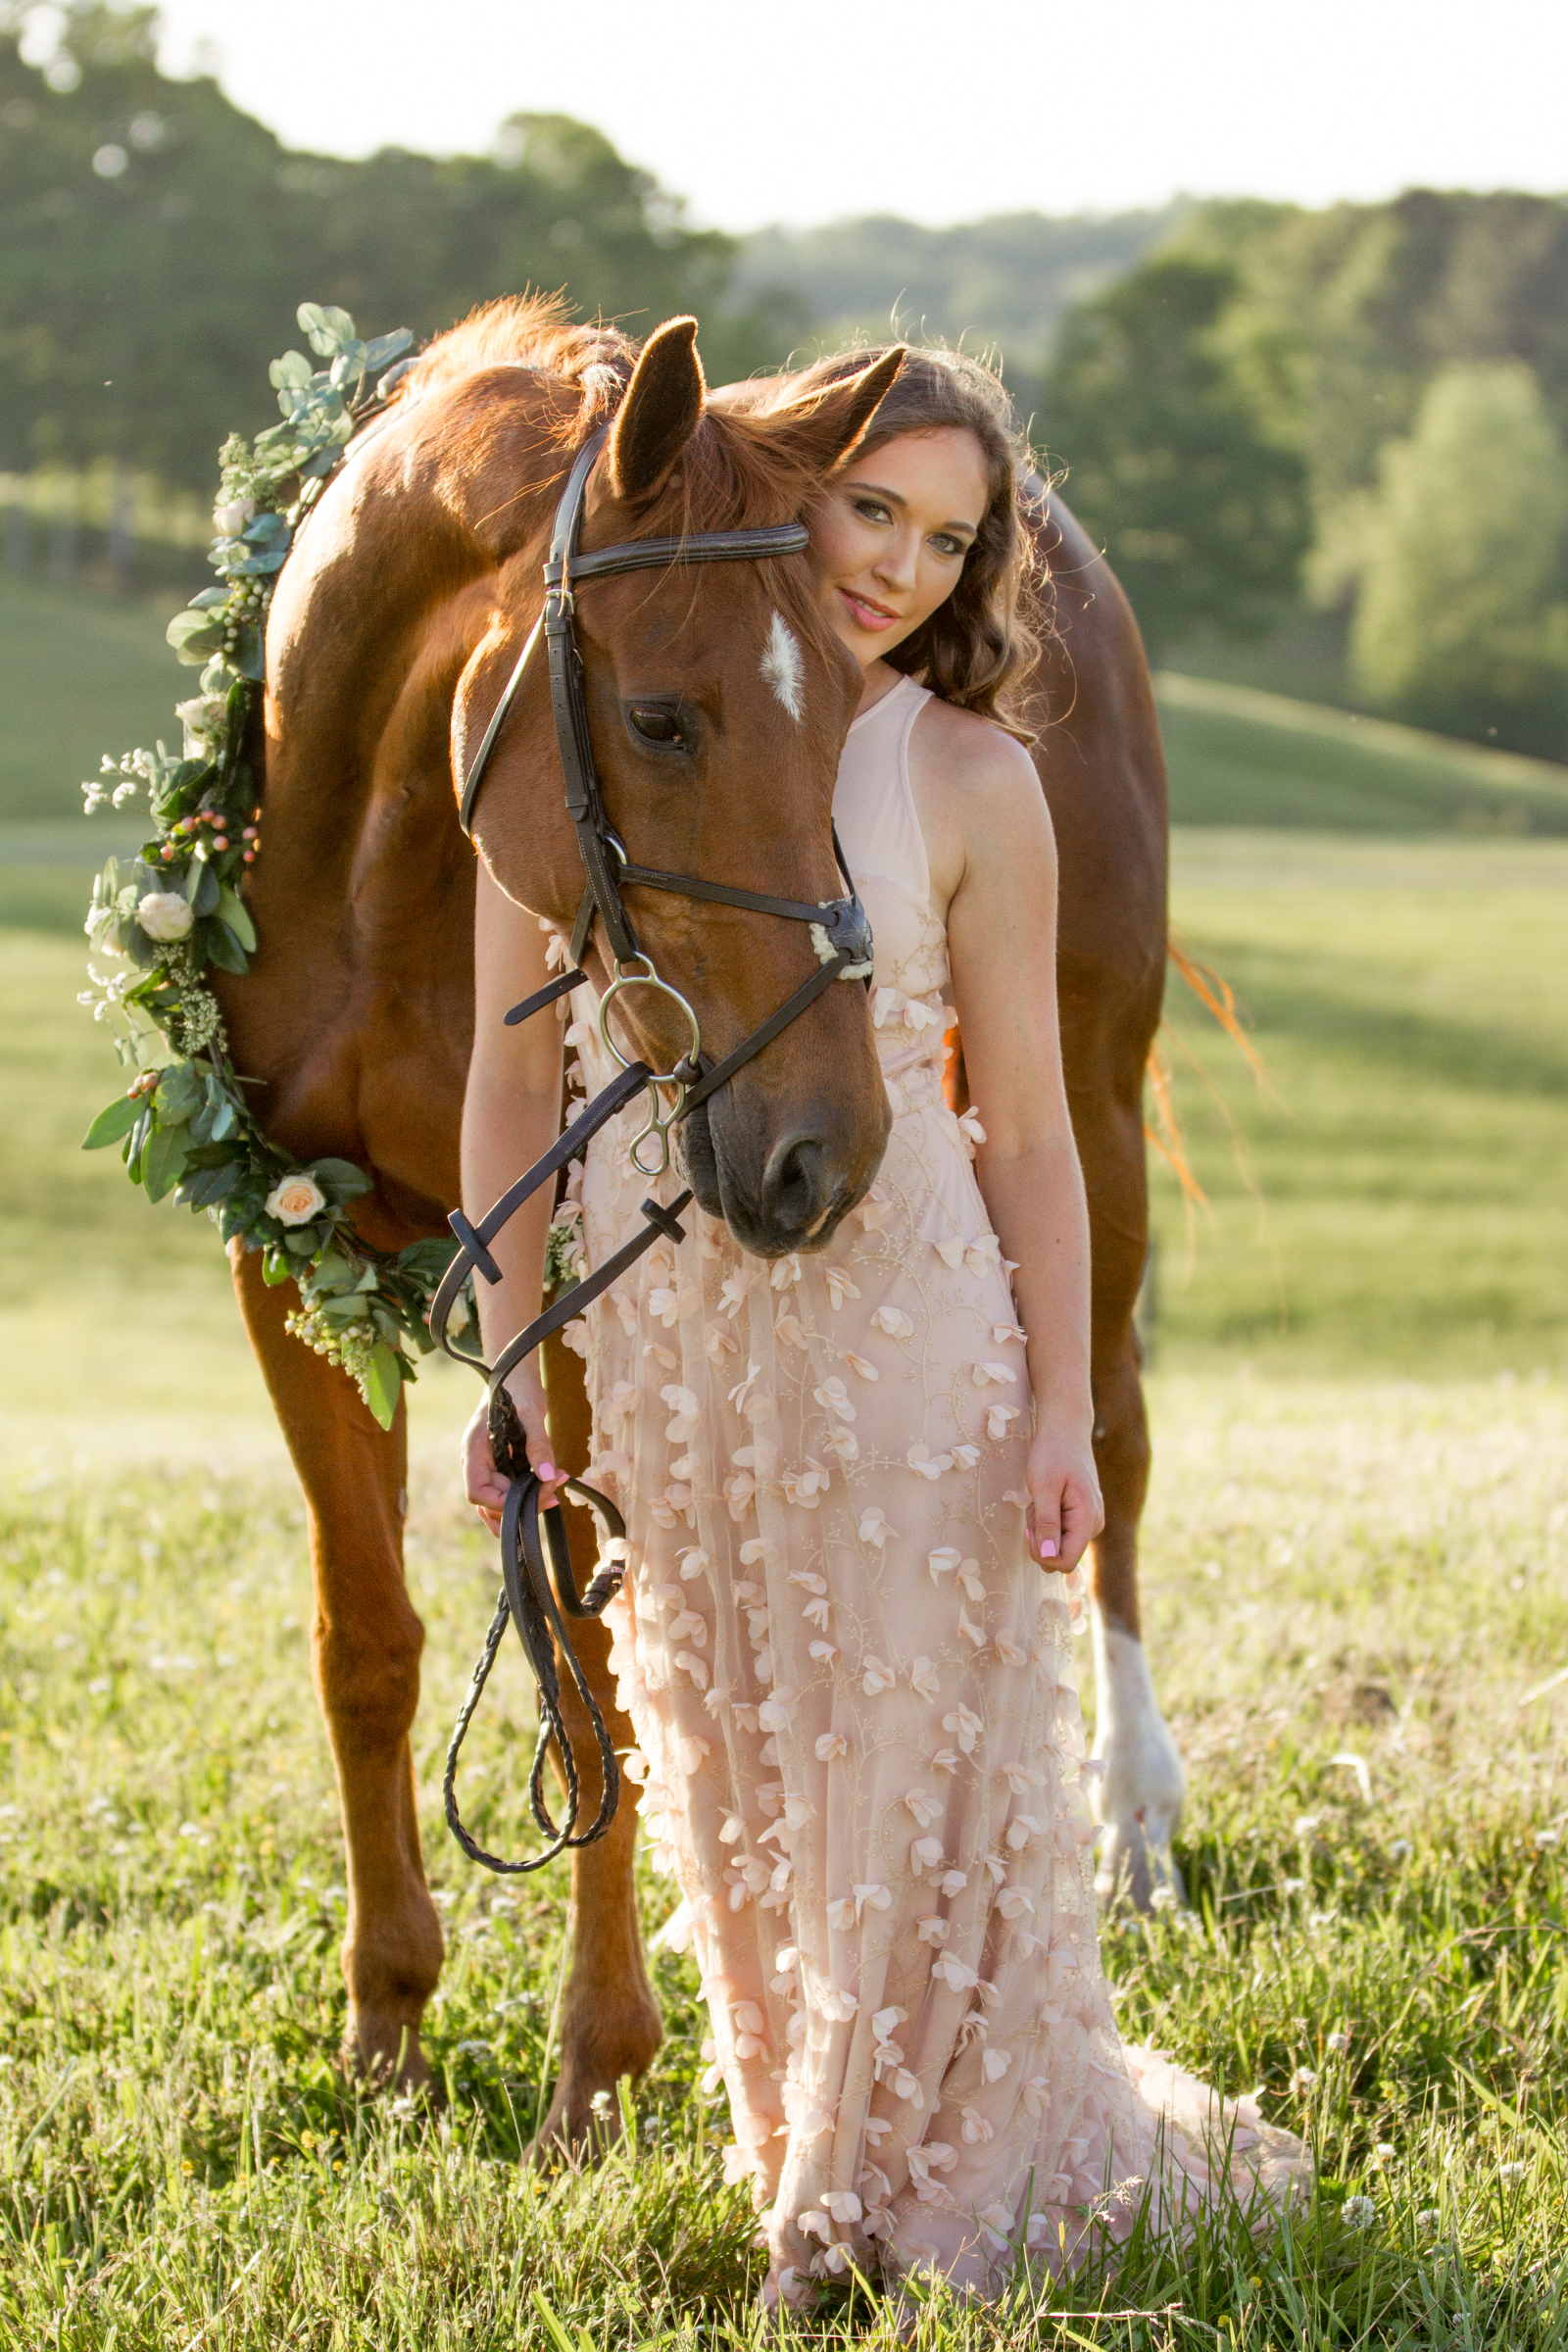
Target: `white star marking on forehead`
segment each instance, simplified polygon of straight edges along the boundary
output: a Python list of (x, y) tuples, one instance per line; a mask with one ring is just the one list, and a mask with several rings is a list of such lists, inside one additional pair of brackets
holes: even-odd
[(772, 613), (768, 637), (760, 664), (761, 675), (789, 715), (798, 723), (804, 718), (804, 667), (799, 645), (777, 610)]

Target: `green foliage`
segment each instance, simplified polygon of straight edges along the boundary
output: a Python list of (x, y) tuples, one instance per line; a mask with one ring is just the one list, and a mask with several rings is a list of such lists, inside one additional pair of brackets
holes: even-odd
[[(1316, 603), (1348, 608), (1370, 580), (1374, 567), (1388, 580), (1414, 558), (1373, 554), (1386, 525), (1409, 549), (1423, 536), (1455, 599), (1438, 621), (1458, 691), (1432, 677), (1409, 694), (1383, 681), (1413, 676), (1408, 625), (1396, 627), (1408, 651), (1395, 655), (1386, 616), (1370, 623), (1362, 679), (1344, 675), (1331, 691), (1353, 702), (1373, 674), (1402, 708), (1525, 752), (1561, 753), (1568, 735), (1549, 676), (1556, 666), (1547, 615), (1568, 598), (1561, 548), (1547, 577), (1539, 565), (1544, 529), (1505, 522), (1498, 546), (1480, 487), (1451, 449), (1449, 479), (1429, 483), (1430, 520), (1397, 519), (1383, 459), (1390, 443), (1412, 442), (1435, 381), (1451, 370), (1528, 368), (1558, 442), (1568, 441), (1568, 211), (1553, 197), (1412, 190), (1387, 204), (1334, 206), (1320, 213), (1246, 202), (1205, 207), (1178, 233), (1177, 250), (1235, 270), (1238, 287), (1220, 330), (1234, 349), (1269, 355), (1254, 380), (1270, 432), (1301, 452), (1309, 470), (1314, 536), (1306, 582)], [(1494, 651), (1522, 691), (1472, 693), (1473, 677)], [(1545, 460), (1544, 516), (1554, 511), (1559, 461), (1546, 453), (1539, 413), (1527, 435)], [(1507, 514), (1518, 514), (1517, 461), (1498, 479)], [(1514, 434), (1494, 399), (1490, 440)], [(1499, 618), (1497, 601), (1520, 608), (1533, 597), (1535, 612)], [(1486, 575), (1494, 554), (1508, 578)]]
[(237, 416), (252, 432), (264, 420), (256, 390), (304, 279), (356, 316), (401, 316), (424, 339), (498, 293), (560, 287), (588, 314), (623, 315), (636, 331), (687, 309), (702, 315), (710, 372), (742, 374), (773, 354), (764, 312), (728, 306), (733, 240), (684, 225), (679, 205), (591, 127), (558, 116), (515, 116), (501, 129), (493, 157), (430, 158), (391, 149), (359, 163), (292, 154), (205, 76), (176, 82), (157, 70), (152, 10), (121, 11), (70, 0), (62, 54), (80, 70), (74, 86), (56, 86), (20, 59), (18, 8), (0, 13), (0, 469), (111, 456), (174, 483), (206, 488), (207, 453)]
[(1237, 273), (1223, 261), (1158, 254), (1067, 318), (1044, 388), (1043, 427), (1051, 455), (1067, 463), (1067, 496), (1083, 523), (1101, 539), (1128, 594), (1153, 657), (1203, 621), (1240, 635), (1259, 628), (1272, 603), (1293, 593), (1308, 535), (1305, 469), (1299, 457), (1272, 432), (1250, 369), (1228, 344), (1219, 327), (1238, 291)]
[(1068, 310), (1124, 273), (1184, 218), (1191, 206), (1180, 200), (1161, 212), (1057, 218), (1031, 213), (996, 217), (937, 229), (883, 215), (800, 230), (769, 227), (749, 236), (741, 246), (736, 279), (737, 296), (759, 302), (778, 301), (777, 359), (799, 338), (830, 348), (849, 340), (887, 341), (897, 329), (916, 339), (1002, 346), (1015, 402), (1026, 416), (1058, 323)]
[(264, 1253), (265, 1281), (296, 1284), (301, 1303), (285, 1326), (355, 1378), (375, 1419), (389, 1428), (417, 1352), (427, 1351), (429, 1298), (453, 1248), (420, 1242), (393, 1256), (362, 1241), (349, 1208), (372, 1184), (359, 1167), (335, 1158), (301, 1164), (270, 1143), (251, 1116), (227, 1051), (219, 1002), (203, 977), (207, 964), (243, 976), (257, 937), (240, 894), (262, 814), (246, 752), (263, 671), (262, 645), (270, 594), (298, 525), (335, 466), (359, 419), (377, 398), (368, 381), (409, 346), (408, 329), (364, 342), (339, 307), (302, 304), (297, 320), (325, 368), (289, 352), (270, 370), (283, 419), (251, 442), (234, 435), (223, 445), (212, 562), (220, 578), (170, 623), (167, 638), (181, 662), (201, 668), (199, 695), (178, 706), (187, 756), (176, 760), (162, 744), (103, 762), (103, 775), (83, 787), (88, 812), (110, 801), (117, 810), (145, 787), (154, 828), (126, 875), (112, 856), (97, 878), (86, 927), (95, 952), (112, 962), (81, 1000), (111, 1021), (122, 1059), (137, 1072), (123, 1098), (98, 1114), (82, 1146), (92, 1151), (120, 1138), (126, 1172), (154, 1202), (175, 1190), (183, 1205), (208, 1214), (224, 1240)]
[(1563, 538), (1568, 529), (1568, 463), (1533, 372), (1517, 364), (1449, 367), (1428, 385), (1409, 439), (1386, 444), (1380, 456), (1380, 491), (1364, 513), (1364, 554), (1350, 647), (1360, 683), (1376, 699), (1426, 723), (1475, 734), (1503, 718), (1514, 741), (1529, 729), (1556, 750), (1568, 739), (1568, 602), (1563, 602)]

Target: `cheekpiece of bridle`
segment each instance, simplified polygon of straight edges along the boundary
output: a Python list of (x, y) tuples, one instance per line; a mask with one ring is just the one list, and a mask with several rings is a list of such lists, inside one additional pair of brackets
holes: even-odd
[[(680, 564), (756, 560), (803, 551), (809, 535), (802, 523), (625, 542), (584, 555), (577, 552), (588, 481), (608, 435), (607, 425), (583, 444), (558, 506), (544, 573), (545, 601), (468, 768), (459, 817), (467, 834), (482, 779), (541, 633), (545, 636), (556, 741), (587, 880), (571, 938), (570, 968), (505, 1014), (508, 1026), (523, 1021), (586, 982), (583, 960), (596, 920), (603, 929), (613, 973), (597, 1009), (599, 1036), (620, 1071), (539, 1160), (512, 1185), (475, 1226), (458, 1209), (448, 1219), (461, 1245), (430, 1305), (429, 1330), (446, 1352), (481, 1371), (489, 1385), (489, 1427), (497, 1466), (511, 1482), (500, 1530), (504, 1586), (449, 1747), (443, 1786), (447, 1823), (468, 1857), (501, 1874), (524, 1873), (606, 1835), (617, 1808), (620, 1774), (610, 1737), (566, 1632), (565, 1619), (597, 1617), (621, 1587), (627, 1557), (624, 1522), (611, 1499), (574, 1478), (565, 1486), (594, 1511), (602, 1531), (602, 1564), (584, 1593), (577, 1592), (561, 1507), (545, 1508), (506, 1379), (515, 1365), (607, 1291), (661, 1237), (685, 1240), (679, 1217), (693, 1198), (685, 1189), (669, 1206), (644, 1200), (644, 1225), (598, 1268), (561, 1295), (502, 1350), (490, 1367), (447, 1339), (451, 1311), (471, 1272), (492, 1285), (503, 1278), (489, 1245), (525, 1200), (584, 1152), (598, 1130), (642, 1095), (648, 1119), (629, 1149), (637, 1173), (656, 1178), (669, 1166), (669, 1134), (839, 979), (870, 980), (873, 941), (835, 833), (834, 847), (848, 895), (812, 905), (635, 864), (608, 821), (593, 754), (574, 619), (576, 596), (597, 578)], [(622, 894), (629, 889), (658, 890), (808, 924), (819, 968), (727, 1055), (710, 1063), (695, 1011), (641, 949)], [(507, 1862), (481, 1848), (460, 1820), (454, 1788), (459, 1752), (510, 1620), (515, 1627), (539, 1689), (540, 1730), (529, 1780), (530, 1813), (549, 1844), (533, 1858)], [(634, 989), (655, 990), (677, 1007), (687, 1027), (687, 1050), (667, 1072), (626, 1057), (609, 1030), (609, 1014), (617, 998)], [(603, 1776), (599, 1808), (586, 1830), (577, 1831), (581, 1778), (562, 1710), (557, 1655), (564, 1660), (593, 1728)], [(554, 1742), (567, 1789), (564, 1816), (559, 1827), (546, 1803), (543, 1769)]]

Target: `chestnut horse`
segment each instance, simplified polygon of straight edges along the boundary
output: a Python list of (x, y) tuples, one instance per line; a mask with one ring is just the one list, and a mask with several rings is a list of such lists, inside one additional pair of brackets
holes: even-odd
[[(351, 451), (282, 571), (269, 625), (265, 725), (267, 847), (248, 887), (261, 946), (245, 978), (219, 982), (232, 1053), (268, 1135), (300, 1158), (350, 1157), (375, 1179), (358, 1211), (367, 1239), (387, 1250), (438, 1233), (459, 1195), (459, 1132), (471, 1043), (473, 855), (456, 820), (462, 776), (539, 605), (542, 553), (564, 475), (591, 428), (614, 420), (590, 491), (583, 545), (786, 521), (802, 514), (875, 414), (897, 357), (814, 398), (709, 402), (688, 319), (662, 326), (641, 350), (529, 300), (497, 303), (432, 345)], [(1147, 669), (1126, 602), (1087, 540), (1054, 501), (1038, 521), (1054, 578), (1057, 625), (1034, 681), (1039, 763), (1062, 849), (1062, 1044), (1093, 1225), (1096, 1438), (1108, 1516), (1094, 1561), (1110, 1862), (1143, 1893), (1181, 1798), (1180, 1767), (1153, 1703), (1138, 1637), (1134, 1548), (1149, 1457), (1132, 1314), (1146, 1249), (1142, 1079), (1163, 989), (1166, 829), (1163, 773)], [(837, 760), (858, 694), (858, 672), (816, 614), (805, 557), (603, 581), (577, 607), (592, 730), (609, 814), (636, 858), (760, 891), (821, 899), (839, 894), (829, 820)], [(383, 1433), (345, 1377), (283, 1331), (289, 1298), (235, 1247), (235, 1289), (307, 1499), (316, 1593), (314, 1674), (337, 1770), (347, 1853), (347, 2060), (373, 2076), (423, 2082), (418, 2028), (444, 1953), (420, 1853), (410, 1744), (423, 1634), (403, 1581), (406, 1416)], [(770, 1179), (795, 1138), (810, 1137), (828, 1214), (818, 1246), (873, 1177), (889, 1124), (863, 990), (831, 987), (720, 1095), (685, 1153), (687, 1181), (747, 1248), (769, 1255), (804, 1245)], [(607, 1838), (573, 1856), (573, 1947), (562, 2020), (562, 2070), (541, 2141), (582, 2137), (595, 2094), (647, 2068), (662, 2035), (636, 1922), (630, 1793)], [(583, 885), (540, 666), (520, 692), (474, 812), (478, 850), (516, 902), (569, 932)], [(710, 1052), (723, 1054), (807, 977), (810, 951), (788, 925), (662, 897), (637, 912), (654, 959), (692, 997)], [(706, 714), (706, 757), (675, 796), (622, 719), (626, 701), (658, 692)], [(554, 1451), (572, 1468), (589, 1454), (581, 1365), (555, 1342), (546, 1350)], [(781, 610), (804, 650), (806, 723), (785, 729), (759, 659)], [(578, 1646), (619, 1748), (633, 1740), (614, 1709), (603, 1629), (589, 1624)], [(637, 1049), (658, 1068), (674, 1041), (631, 1007)], [(590, 1817), (599, 1797), (588, 1741), (584, 1796)]]

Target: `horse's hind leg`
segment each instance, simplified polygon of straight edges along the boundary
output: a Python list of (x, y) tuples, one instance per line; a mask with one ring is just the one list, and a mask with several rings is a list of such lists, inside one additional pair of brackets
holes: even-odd
[(1094, 1802), (1103, 1832), (1096, 1884), (1102, 1898), (1120, 1891), (1147, 1911), (1158, 1885), (1182, 1886), (1168, 1849), (1185, 1798), (1185, 1767), (1158, 1705), (1142, 1640), (1137, 1578), (1137, 1534), (1148, 1486), (1151, 1452), (1141, 1375), (1141, 1350), (1132, 1319), (1147, 1250), (1147, 1189), (1141, 1105), (1117, 1102), (1107, 1090), (1072, 1102), (1089, 1205), (1093, 1262), (1092, 1365), (1096, 1454), (1104, 1503), (1105, 1527), (1093, 1547), (1092, 1585), (1097, 1694), (1096, 1754), (1105, 1766)]
[[(569, 1972), (561, 2008), (560, 2072), (548, 2114), (533, 2145), (536, 2157), (620, 2132), (614, 2086), (622, 2076), (640, 2077), (650, 2065), (662, 2041), (662, 2020), (645, 1965), (634, 1881), (638, 1790), (623, 1779), (618, 1811), (606, 1837), (572, 1854)], [(553, 1455), (560, 1464), (581, 1474), (591, 1451), (590, 1420), (581, 1362), (554, 1337), (544, 1347)], [(609, 1664), (610, 1637), (602, 1624), (588, 1620), (571, 1626), (574, 1646), (616, 1751), (622, 1754), (636, 1743), (632, 1725), (619, 1709)], [(581, 1821), (593, 1820), (603, 1787), (592, 1727), (567, 1673), (562, 1675), (564, 1710), (582, 1772)], [(584, 1585), (596, 1549), (591, 1512), (573, 1505), (566, 1514), (579, 1588)], [(598, 2115), (592, 2101), (605, 2093)]]
[(235, 1246), (230, 1254), (241, 1309), (303, 1488), (308, 1508), (315, 1588), (313, 1672), (339, 1781), (350, 1907), (341, 1960), (350, 2001), (344, 2058), (359, 2070), (410, 2089), (429, 2079), (418, 2040), (420, 2018), (441, 1967), (444, 1941), (425, 1881), (416, 1817), (410, 1736), (418, 1694), (422, 1628), (408, 1597), (401, 1562), (406, 1504), (406, 1425), (401, 1405), (391, 1433), (380, 1430), (350, 1379), (284, 1331), (284, 1315), (298, 1299), (293, 1284), (269, 1289), (263, 1282), (260, 1252), (245, 1254)]

